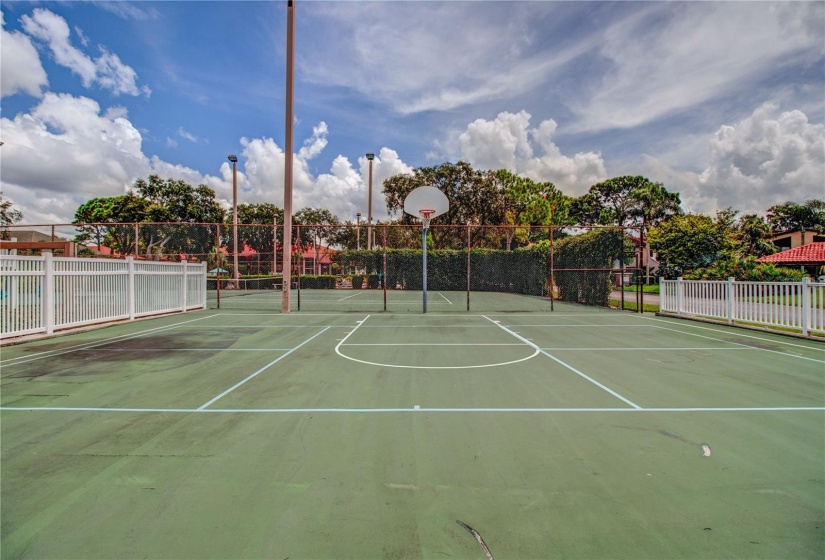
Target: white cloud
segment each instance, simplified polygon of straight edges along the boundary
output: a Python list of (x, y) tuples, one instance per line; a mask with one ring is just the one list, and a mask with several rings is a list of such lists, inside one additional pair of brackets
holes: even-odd
[(126, 94), (134, 96), (143, 95), (147, 97), (151, 96), (151, 90), (146, 86), (138, 88), (136, 83), (137, 79), (137, 74), (134, 69), (127, 65), (123, 64), (118, 56), (101, 47), (101, 56), (95, 60), (97, 75), (96, 81), (101, 87), (111, 90), (115, 95)]
[(198, 137), (186, 131), (181, 127), (179, 127), (177, 132), (179, 136), (193, 143), (197, 143), (198, 141)]
[[(308, 45), (303, 55), (307, 60), (301, 71), (307, 80), (320, 84), (343, 86), (380, 101), (405, 114), (448, 110), (486, 101), (508, 99), (526, 92), (543, 83), (558, 69), (593, 46), (591, 37), (555, 45), (552, 51), (537, 51), (532, 44), (545, 30), (540, 26), (550, 11), (540, 3), (485, 3), (483, 10), (473, 2), (432, 2), (428, 3), (375, 2), (371, 3), (326, 3), (322, 6), (305, 5), (315, 23), (329, 26), (329, 32), (318, 32), (320, 40)], [(325, 39), (335, 42), (333, 47)]]
[(0, 34), (0, 43), (2, 47), (0, 51), (0, 93), (3, 97), (17, 93), (22, 92), (38, 98), (42, 96), (41, 87), (48, 86), (48, 79), (35, 47), (26, 35), (17, 31), (9, 33), (5, 28), (4, 14), (0, 11), (0, 23), (2, 27)]
[(98, 103), (92, 99), (64, 94), (46, 93), (41, 102), (28, 113), (20, 113), (12, 119), (0, 118), (3, 141), (2, 191), (23, 212), (26, 223), (69, 223), (77, 207), (92, 198), (121, 195), (137, 178), (156, 173), (166, 177), (183, 179), (195, 185), (211, 179), (189, 168), (164, 162), (155, 157), (149, 158), (142, 151), (142, 136), (128, 119), (125, 108), (114, 107), (102, 112)]
[(81, 44), (86, 48), (89, 44), (89, 40), (84, 33), (80, 27), (76, 26), (74, 28), (75, 32), (80, 40)]
[[(100, 46), (101, 55), (95, 61), (71, 44), (69, 27), (65, 19), (44, 8), (35, 8), (31, 16), (25, 15), (21, 18), (24, 30), (30, 35), (48, 44), (56, 63), (69, 69), (80, 77), (84, 87), (90, 88), (94, 82), (104, 89), (111, 90), (115, 95), (126, 94), (134, 96), (143, 95), (149, 98), (151, 91), (147, 86), (137, 87), (137, 74), (133, 68), (122, 63), (119, 57)], [(81, 43), (89, 41), (81, 34)]]
[(600, 79), (581, 91), (579, 100), (573, 106), (580, 120), (571, 128), (576, 131), (595, 131), (613, 128), (630, 128), (672, 115), (709, 101), (756, 88), (760, 80), (781, 68), (821, 59), (824, 42), (821, 3), (784, 3), (779, 9), (767, 2), (662, 2), (631, 10), (629, 16), (616, 21), (601, 33), (600, 54), (610, 66)]
[(93, 61), (70, 43), (70, 28), (63, 18), (44, 8), (35, 8), (30, 16), (24, 15), (21, 19), (25, 31), (30, 35), (48, 44), (57, 63), (68, 68), (74, 73), (79, 75), (85, 87), (90, 87), (94, 81), (97, 71)]
[(298, 157), (305, 161), (309, 161), (321, 153), (328, 143), (328, 129), (326, 123), (322, 121), (315, 127), (313, 127), (313, 132), (311, 137), (304, 142), (304, 146), (298, 151)]
[(779, 113), (778, 105), (767, 103), (755, 109), (750, 116), (733, 125), (722, 125), (708, 142), (709, 158), (707, 167), (700, 173), (675, 170), (661, 160), (649, 157), (645, 160), (645, 169), (657, 180), (663, 180), (668, 187), (680, 192), (685, 206), (697, 211), (708, 212), (729, 207), (745, 212), (764, 212), (769, 206), (789, 200), (799, 202), (809, 199), (825, 197), (825, 125), (809, 123), (806, 115), (798, 109)]
[[(537, 128), (529, 128), (531, 115), (524, 110), (517, 113), (502, 112), (492, 121), (477, 118), (459, 137), (460, 157), (476, 167), (487, 169), (507, 169), (516, 173), (523, 174), (537, 181), (551, 181), (568, 195), (582, 195), (592, 185), (608, 177), (601, 154), (592, 152), (578, 153), (571, 157), (563, 155), (552, 139), (558, 125), (551, 119), (541, 122)], [(535, 155), (534, 145), (541, 150)]]

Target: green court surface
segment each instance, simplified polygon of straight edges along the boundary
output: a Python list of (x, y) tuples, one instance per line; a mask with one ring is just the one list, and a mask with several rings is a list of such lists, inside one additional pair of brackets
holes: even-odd
[(559, 304), (553, 313), (269, 313), (221, 309), (171, 316), (4, 347), (0, 357), (2, 558), (231, 558), (256, 559), (489, 558), (475, 536), (456, 521), (472, 526), (496, 559), (567, 558), (825, 558), (825, 345), (817, 342), (653, 316)]

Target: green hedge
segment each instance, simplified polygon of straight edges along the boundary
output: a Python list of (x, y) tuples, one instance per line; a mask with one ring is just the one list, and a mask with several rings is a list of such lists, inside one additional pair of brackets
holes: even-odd
[(307, 275), (300, 277), (300, 287), (303, 289), (335, 289), (336, 285), (336, 276), (332, 275)]
[(611, 269), (614, 261), (633, 253), (634, 246), (631, 240), (626, 237), (623, 231), (616, 229), (599, 229), (580, 235), (564, 238), (556, 244), (555, 265), (555, 281), (558, 288), (559, 296), (562, 300), (598, 306), (607, 306), (612, 284), (612, 272), (606, 270), (602, 271), (576, 270), (559, 271), (558, 269)]

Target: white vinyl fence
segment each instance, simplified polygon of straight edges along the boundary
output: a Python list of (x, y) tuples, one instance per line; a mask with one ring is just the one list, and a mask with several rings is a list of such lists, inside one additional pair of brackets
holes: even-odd
[(676, 280), (660, 280), (660, 312), (725, 320), (729, 323), (740, 322), (769, 327), (778, 327), (800, 331), (804, 336), (813, 333), (825, 334), (825, 283), (812, 283), (807, 278), (800, 282), (739, 282), (730, 277), (727, 281), (709, 281), (687, 280), (680, 278)]
[(136, 261), (130, 257), (123, 260), (111, 260), (80, 258), (54, 258), (50, 252), (38, 257), (32, 256), (0, 255), (0, 338), (9, 338), (26, 334), (51, 333), (55, 330), (108, 321), (130, 319), (157, 314), (206, 308), (206, 263), (176, 263)]

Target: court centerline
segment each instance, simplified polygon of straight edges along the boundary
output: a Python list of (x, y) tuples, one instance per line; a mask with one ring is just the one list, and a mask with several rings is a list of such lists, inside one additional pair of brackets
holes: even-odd
[(662, 407), (637, 408), (591, 407), (569, 408), (537, 407), (452, 407), (423, 407), (417, 405), (409, 407), (387, 408), (282, 408), (229, 409), (173, 408), (59, 407), (30, 407), (0, 406), (0, 411), (53, 412), (97, 412), (120, 413), (230, 413), (234, 414), (257, 413), (375, 413), (390, 412), (413, 413), (438, 412), (467, 413), (510, 413), (514, 412), (533, 413), (541, 412), (550, 413), (566, 413), (570, 412), (591, 413), (663, 413), (696, 412), (700, 413), (713, 412), (825, 412), (825, 406), (809, 407)]

